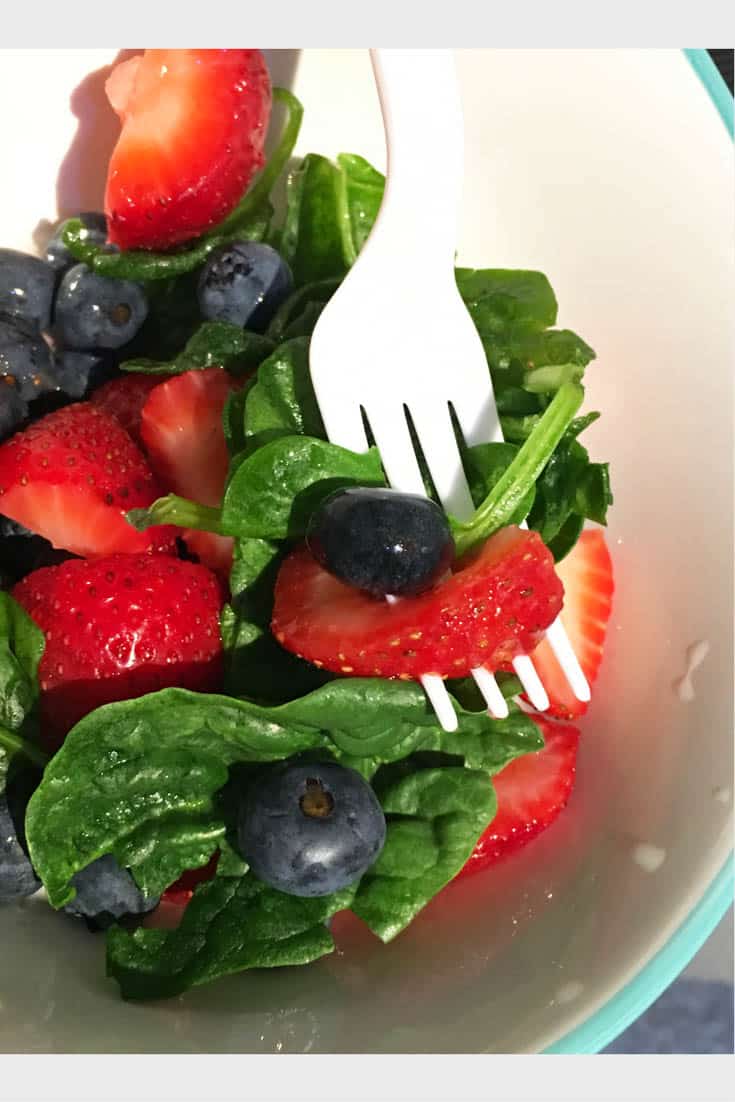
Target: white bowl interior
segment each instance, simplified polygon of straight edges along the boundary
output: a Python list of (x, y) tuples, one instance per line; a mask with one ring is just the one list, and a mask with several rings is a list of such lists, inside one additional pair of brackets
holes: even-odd
[[(125, 1006), (103, 974), (103, 943), (36, 902), (0, 909), (0, 1051), (405, 1052), (539, 1051), (597, 1010), (645, 964), (680, 924), (724, 862), (731, 844), (732, 772), (732, 481), (731, 472), (733, 229), (731, 145), (707, 95), (679, 50), (459, 50), (457, 54), (466, 114), (466, 178), (460, 260), (467, 265), (542, 269), (560, 299), (560, 325), (576, 329), (599, 353), (588, 373), (587, 406), (605, 414), (584, 438), (596, 458), (611, 460), (615, 501), (609, 532), (618, 586), (605, 661), (584, 730), (577, 787), (567, 813), (536, 843), (495, 870), (449, 888), (392, 946), (382, 947), (353, 923), (340, 928), (340, 953), (307, 968), (239, 976), (166, 1005)], [(40, 222), (101, 204), (104, 155), (114, 133), (99, 74), (72, 96), (82, 79), (110, 63), (115, 51), (1, 51), (0, 82), (3, 103), (24, 102), (5, 122), (6, 170), (0, 179), (0, 244), (30, 249)], [(384, 168), (382, 127), (366, 51), (270, 51), (276, 82), (291, 82), (306, 106), (299, 152), (360, 152)], [(677, 690), (691, 645), (704, 640), (710, 649), (693, 678), (695, 698), (686, 703)], [(427, 150), (426, 186), (431, 187), (431, 162), (442, 150)]]

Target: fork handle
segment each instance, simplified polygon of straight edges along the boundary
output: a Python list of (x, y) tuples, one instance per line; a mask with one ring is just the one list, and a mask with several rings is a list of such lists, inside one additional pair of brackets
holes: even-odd
[(385, 193), (379, 216), (380, 223), (390, 222), (390, 234), (375, 235), (375, 240), (392, 241), (397, 262), (415, 261), (453, 269), (457, 240), (463, 169), (463, 120), (458, 82), (452, 51), (439, 49), (372, 49), (370, 53), (385, 127), (387, 151), (387, 177)]

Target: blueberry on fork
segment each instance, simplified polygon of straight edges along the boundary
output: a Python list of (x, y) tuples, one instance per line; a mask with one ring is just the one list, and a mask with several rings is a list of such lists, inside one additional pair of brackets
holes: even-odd
[(387, 489), (356, 487), (337, 491), (324, 501), (311, 518), (307, 535), (308, 548), (323, 567), (344, 582), (378, 597), (388, 595), (404, 596), (415, 595), (431, 587), (447, 572), (454, 558), (454, 543), (447, 519), (441, 508), (428, 498)]

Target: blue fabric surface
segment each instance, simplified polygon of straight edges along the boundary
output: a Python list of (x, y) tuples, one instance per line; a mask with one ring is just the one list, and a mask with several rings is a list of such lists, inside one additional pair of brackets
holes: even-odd
[(691, 979), (681, 979), (670, 986), (658, 1000), (631, 1026), (604, 1050), (602, 1054), (730, 1054), (734, 1053), (734, 993), (732, 984)]

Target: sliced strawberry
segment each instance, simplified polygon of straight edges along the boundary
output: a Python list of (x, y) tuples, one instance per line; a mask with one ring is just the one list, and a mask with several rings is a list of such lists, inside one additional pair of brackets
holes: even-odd
[[(154, 470), (167, 489), (208, 506), (217, 506), (221, 503), (229, 462), (223, 427), (223, 410), (229, 395), (242, 384), (221, 368), (214, 367), (201, 370), (193, 370), (164, 381), (152, 391), (142, 410), (141, 431), (144, 447)], [(220, 573), (229, 573), (232, 561), (233, 540), (204, 532), (185, 532), (184, 537), (190, 549), (206, 564)]]
[(55, 748), (75, 723), (95, 708), (112, 701), (126, 700), (173, 685), (201, 692), (215, 692), (221, 687), (222, 657), (219, 618), (223, 595), (219, 582), (207, 568), (166, 555), (114, 555), (92, 561), (76, 559), (30, 573), (14, 589), (12, 594), (47, 636), (39, 671), (42, 729), (46, 743)]
[(264, 164), (263, 148), (271, 102), (270, 80), (263, 55), (257, 50), (233, 49), (151, 49), (116, 66), (107, 83), (108, 98), (124, 125), (109, 164), (105, 201), (110, 241), (125, 249), (165, 249), (195, 236), (220, 222), (238, 203), (256, 170)]
[(115, 417), (138, 445), (142, 446), (140, 431), (142, 409), (146, 402), (152, 389), (163, 382), (160, 376), (139, 374), (128, 374), (112, 380), (97, 389), (90, 397), (92, 404)]
[(206, 565), (224, 579), (228, 579), (231, 571), (233, 562), (234, 542), (232, 538), (218, 535), (206, 531), (190, 529), (185, 529), (182, 536), (190, 553), (196, 556), (198, 560)]
[(427, 673), (459, 677), (480, 664), (496, 669), (517, 655), (533, 648), (541, 632), (553, 621), (561, 606), (563, 589), (554, 571), (553, 558), (537, 533), (509, 526), (490, 538), (479, 551), (460, 563), (457, 572), (425, 594), (389, 604), (344, 584), (321, 568), (306, 549), (297, 550), (284, 561), (276, 581), (272, 631), (279, 642), (287, 649), (325, 669), (352, 675), (416, 679)]
[(546, 743), (542, 750), (516, 758), (493, 778), (498, 805), (496, 816), (479, 840), (472, 855), (459, 875), (475, 872), (514, 852), (550, 826), (567, 804), (574, 784), (579, 735), (578, 728), (536, 719)]
[[(601, 663), (607, 627), (611, 612), (614, 587), (612, 560), (601, 529), (591, 529), (583, 532), (577, 544), (556, 570), (564, 585), (565, 597), (561, 618), (571, 643), (589, 683), (594, 683)], [(548, 643), (544, 639), (533, 653), (534, 664), (549, 695), (551, 707), (548, 714), (562, 718), (573, 718), (583, 715), (589, 705), (579, 701), (573, 694)]]
[(218, 849), (212, 856), (207, 864), (201, 867), (185, 871), (162, 895), (162, 901), (179, 906), (183, 909), (191, 899), (195, 889), (200, 883), (213, 878), (216, 872), (220, 854)]
[(161, 492), (146, 459), (114, 417), (88, 403), (76, 403), (45, 416), (0, 445), (0, 509), (7, 516), (49, 540), (54, 546), (81, 556), (102, 556), (117, 551), (136, 552), (150, 549), (171, 549), (174, 545), (174, 529), (154, 528), (139, 534), (124, 518), (129, 509), (150, 505)]

